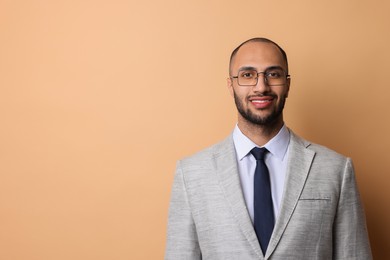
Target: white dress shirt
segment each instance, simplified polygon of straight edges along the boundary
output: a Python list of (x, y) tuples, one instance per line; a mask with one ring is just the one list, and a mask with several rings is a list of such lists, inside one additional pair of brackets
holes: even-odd
[[(275, 221), (278, 215), (283, 194), (287, 165), (288, 150), (290, 139), (290, 132), (284, 124), (279, 133), (263, 146), (269, 151), (265, 156), (265, 163), (269, 171)], [(254, 176), (256, 165), (256, 160), (250, 152), (253, 148), (258, 146), (242, 133), (237, 124), (233, 132), (233, 139), (237, 157), (238, 167), (242, 188), (248, 211), (253, 223), (254, 215)]]

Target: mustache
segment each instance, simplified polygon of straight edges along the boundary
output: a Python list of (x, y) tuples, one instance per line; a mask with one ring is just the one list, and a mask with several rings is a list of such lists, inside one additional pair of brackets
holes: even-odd
[(248, 99), (259, 97), (268, 97), (277, 98), (277, 95), (274, 93), (270, 92), (266, 92), (266, 93), (257, 94), (255, 95), (251, 95), (247, 96), (247, 100)]

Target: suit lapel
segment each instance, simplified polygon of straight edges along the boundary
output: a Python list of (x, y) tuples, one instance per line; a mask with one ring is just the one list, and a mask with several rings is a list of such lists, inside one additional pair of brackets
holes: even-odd
[(290, 139), (288, 168), (286, 174), (285, 188), (279, 215), (275, 224), (274, 230), (267, 250), (266, 259), (272, 254), (280, 240), (296, 206), (306, 181), (315, 152), (306, 148), (311, 144), (298, 137), (290, 130)]
[(253, 249), (261, 260), (264, 258), (258, 241), (246, 206), (242, 191), (236, 160), (236, 155), (232, 137), (230, 136), (216, 148), (214, 155), (216, 170), (219, 182), (222, 188), (230, 206), (234, 216), (242, 232), (243, 233)]

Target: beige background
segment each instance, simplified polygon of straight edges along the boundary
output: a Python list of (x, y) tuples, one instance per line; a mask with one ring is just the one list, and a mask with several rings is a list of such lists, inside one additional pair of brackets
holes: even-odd
[(389, 97), (390, 93), (390, 67), (389, 4), (379, 0), (276, 1), (186, 0), (143, 1), (97, 0), (92, 1), (0, 0), (0, 260), (86, 260), (163, 259), (167, 214), (171, 184), (176, 160), (222, 139), (231, 132), (236, 120), (236, 110), (226, 88), (228, 57), (233, 48), (246, 39), (257, 36), (269, 37), (282, 45), (289, 55), (292, 84), (285, 115), (287, 124), (303, 137), (327, 146), (353, 158), (366, 211), (369, 231), (375, 259), (390, 259), (389, 151), (390, 143)]

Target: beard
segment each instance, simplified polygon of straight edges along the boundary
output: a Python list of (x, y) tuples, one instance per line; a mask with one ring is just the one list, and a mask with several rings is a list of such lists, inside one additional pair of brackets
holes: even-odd
[(274, 124), (281, 115), (285, 105), (286, 97), (282, 96), (280, 101), (281, 101), (276, 108), (269, 115), (265, 116), (256, 115), (256, 114), (252, 112), (249, 108), (244, 109), (243, 101), (237, 96), (235, 92), (234, 93), (234, 99), (237, 109), (241, 116), (249, 122), (253, 124), (259, 125), (262, 126), (270, 126)]

